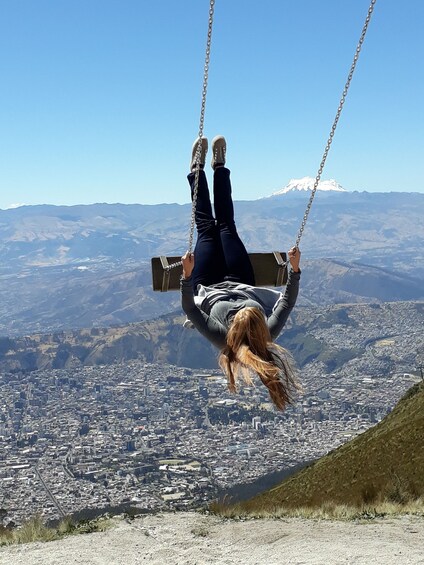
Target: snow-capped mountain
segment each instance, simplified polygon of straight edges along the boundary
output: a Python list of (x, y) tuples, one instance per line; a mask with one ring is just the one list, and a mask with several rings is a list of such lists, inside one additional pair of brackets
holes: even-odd
[[(278, 191), (274, 192), (271, 196), (286, 194), (291, 192), (306, 191), (312, 191), (314, 185), (315, 179), (312, 177), (304, 177), (300, 179), (292, 179), (285, 187)], [(318, 185), (317, 190), (322, 191), (326, 191), (347, 192), (338, 182), (332, 179), (320, 181)]]

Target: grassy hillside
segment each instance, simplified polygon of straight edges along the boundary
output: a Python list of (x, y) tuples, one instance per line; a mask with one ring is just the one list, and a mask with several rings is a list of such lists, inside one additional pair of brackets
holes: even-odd
[(424, 496), (424, 383), (420, 383), (411, 388), (390, 414), (377, 425), (348, 443), (333, 451), (274, 488), (246, 502), (237, 505), (240, 510), (250, 512), (273, 512), (278, 508), (319, 507), (328, 503), (360, 507), (364, 505), (389, 501), (403, 504)]

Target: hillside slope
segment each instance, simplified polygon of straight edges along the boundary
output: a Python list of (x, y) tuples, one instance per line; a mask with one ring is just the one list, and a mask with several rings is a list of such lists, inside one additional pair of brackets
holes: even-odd
[(413, 386), (399, 402), (391, 413), (378, 424), (353, 440), (325, 456), (274, 488), (242, 504), (244, 510), (272, 510), (278, 507), (319, 506), (327, 502), (359, 506), (364, 503), (371, 503), (386, 499), (401, 503), (416, 498), (424, 496), (424, 382)]
[[(95, 204), (87, 206), (25, 206), (0, 212), (0, 335), (13, 336), (134, 323), (174, 311), (179, 307), (178, 293), (158, 294), (151, 290), (150, 260), (152, 256), (167, 254), (181, 255), (187, 248), (187, 233), (191, 210), (190, 205), (164, 204), (152, 206), (112, 204)], [(424, 193), (360, 193), (321, 191), (316, 197), (302, 243), (302, 280), (299, 304), (308, 305), (415, 300), (423, 300), (424, 259), (424, 225), (421, 219)], [(290, 193), (252, 201), (235, 201), (237, 228), (249, 251), (258, 252), (289, 249), (294, 242), (308, 199), (308, 193)]]
[[(62, 330), (97, 327), (107, 327), (138, 322), (175, 311), (181, 312), (179, 292), (158, 293), (151, 290), (151, 278), (150, 265), (143, 264), (136, 268), (126, 268), (122, 272), (118, 266), (108, 269), (65, 267), (34, 269), (29, 273), (0, 277), (0, 335), (14, 336), (36, 333), (50, 333)], [(403, 273), (368, 265), (349, 263), (327, 259), (309, 261), (305, 255), (302, 259), (302, 277), (298, 305), (323, 305), (419, 300), (424, 300), (424, 286), (423, 281)]]
[[(126, 326), (107, 328), (95, 328), (49, 334), (33, 334), (16, 338), (0, 337), (0, 370), (13, 372), (80, 367), (90, 365), (104, 365), (138, 359), (152, 363), (164, 363), (191, 368), (217, 368), (217, 350), (196, 331), (183, 328), (184, 316), (169, 314), (160, 318)], [(333, 306), (324, 308), (296, 307), (277, 342), (291, 351), (300, 367), (314, 360), (323, 364), (327, 372), (333, 372), (352, 359), (364, 356), (362, 363), (366, 365), (367, 374), (371, 374), (370, 363), (377, 363), (379, 373), (395, 370), (395, 367), (415, 366), (415, 356), (424, 346), (420, 337), (416, 343), (413, 336), (421, 331), (424, 309), (424, 302), (398, 302), (394, 303)], [(379, 348), (369, 352), (367, 344), (385, 337), (391, 335), (391, 342), (381, 352)]]

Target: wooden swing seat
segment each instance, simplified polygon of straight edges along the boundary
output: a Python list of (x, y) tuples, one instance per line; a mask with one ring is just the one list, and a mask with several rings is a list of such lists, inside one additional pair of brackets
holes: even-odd
[[(255, 274), (256, 286), (273, 287), (279, 287), (285, 285), (287, 281), (287, 265), (286, 267), (287, 256), (285, 252), (279, 252), (276, 251), (268, 253), (250, 253), (249, 256)], [(182, 266), (180, 265), (167, 271), (167, 267), (172, 264), (180, 261), (180, 257), (174, 256), (161, 256), (151, 258), (153, 290), (163, 292), (180, 289), (180, 279), (182, 272)]]

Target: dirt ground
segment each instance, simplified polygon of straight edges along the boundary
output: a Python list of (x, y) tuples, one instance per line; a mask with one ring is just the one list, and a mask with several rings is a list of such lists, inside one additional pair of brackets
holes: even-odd
[(57, 541), (46, 543), (36, 543), (0, 548), (0, 563), (6, 565), (127, 565), (146, 564), (169, 565), (239, 564), (248, 565), (303, 565), (307, 564), (322, 565), (334, 564), (355, 565), (424, 565), (424, 519), (416, 517), (387, 518), (360, 522), (344, 522), (300, 519), (258, 520), (235, 521), (190, 512), (149, 515), (130, 521), (116, 519), (112, 528), (104, 532), (73, 536)]

